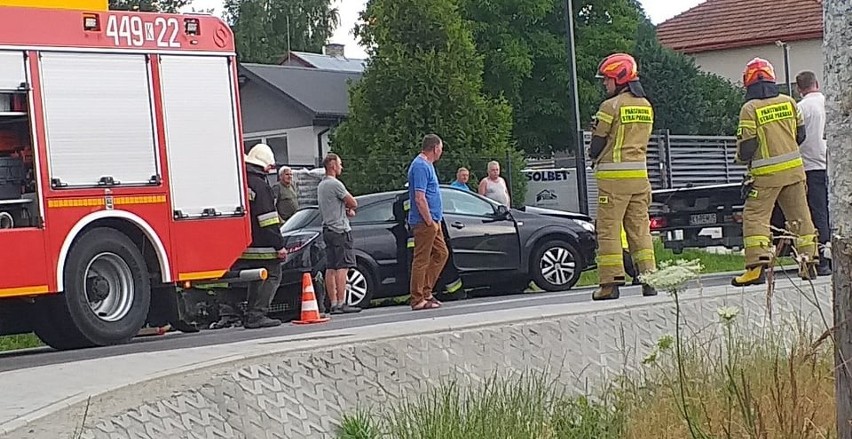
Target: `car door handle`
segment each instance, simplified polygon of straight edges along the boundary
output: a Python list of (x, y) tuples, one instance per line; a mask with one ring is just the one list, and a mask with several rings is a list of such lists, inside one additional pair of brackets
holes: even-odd
[(450, 225), (453, 227), (458, 229), (462, 229), (466, 226), (463, 223), (459, 222), (454, 222)]

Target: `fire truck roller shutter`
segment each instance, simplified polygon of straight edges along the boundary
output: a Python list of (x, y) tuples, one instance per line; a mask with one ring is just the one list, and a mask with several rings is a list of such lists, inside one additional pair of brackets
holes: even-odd
[(160, 173), (156, 155), (152, 101), (152, 89), (146, 57), (142, 54), (68, 53), (42, 52), (40, 64), (44, 99), (44, 110), (50, 179), (60, 185), (71, 187), (98, 187), (102, 183), (112, 181), (123, 186), (156, 184)]
[(126, 234), (109, 227), (95, 227), (82, 232), (71, 246), (64, 269), (65, 289), (63, 293), (40, 298), (36, 303), (38, 310), (35, 314), (34, 331), (42, 341), (57, 349), (70, 349), (126, 343), (137, 334), (147, 319), (151, 298), (151, 287), (147, 265), (138, 247)]

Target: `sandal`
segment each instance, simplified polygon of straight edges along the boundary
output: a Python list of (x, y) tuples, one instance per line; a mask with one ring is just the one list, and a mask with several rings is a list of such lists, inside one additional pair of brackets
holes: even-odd
[(415, 311), (432, 309), (436, 309), (441, 307), (441, 305), (427, 299), (428, 300), (423, 300), (423, 301), (416, 305), (412, 306), (412, 310)]
[(438, 305), (442, 305), (443, 303), (438, 300), (433, 296), (426, 299), (425, 300), (436, 304)]

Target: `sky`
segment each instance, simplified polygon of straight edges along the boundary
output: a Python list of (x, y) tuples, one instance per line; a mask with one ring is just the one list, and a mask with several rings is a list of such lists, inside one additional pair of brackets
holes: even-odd
[[(365, 58), (366, 55), (363, 50), (357, 43), (351, 31), (358, 20), (358, 15), (365, 5), (366, 0), (334, 0), (334, 6), (339, 9), (341, 24), (329, 42), (345, 44), (345, 55), (350, 58)], [(703, 2), (705, 0), (639, 0), (654, 24), (662, 22)], [(198, 9), (214, 8), (216, 15), (221, 15), (223, 0), (194, 0), (191, 6)]]

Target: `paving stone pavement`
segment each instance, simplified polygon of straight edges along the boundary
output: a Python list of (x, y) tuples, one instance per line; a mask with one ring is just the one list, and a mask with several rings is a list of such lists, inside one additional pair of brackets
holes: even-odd
[[(661, 336), (675, 333), (675, 308), (672, 298), (664, 294), (654, 298), (632, 297), (610, 302), (523, 308), (476, 318), (456, 316), (412, 324), (399, 323), (370, 327), (371, 333), (357, 334), (350, 329), (338, 339), (330, 338), (307, 347), (294, 343), (271, 343), (260, 353), (180, 371), (93, 397), (86, 403), (67, 404), (48, 416), (35, 419), (5, 436), (11, 438), (71, 438), (96, 439), (141, 438), (333, 438), (341, 416), (358, 408), (376, 408), (409, 396), (420, 395), (438, 381), (456, 380), (463, 385), (476, 385), (494, 375), (534, 371), (558, 374), (558, 381), (579, 393), (615, 374), (636, 370)], [(824, 318), (831, 322), (831, 288), (827, 280), (818, 281), (813, 291), (807, 282), (780, 280), (772, 299), (772, 319), (767, 315), (765, 286), (742, 289), (719, 287), (685, 293), (680, 300), (685, 331), (713, 340), (721, 331), (717, 309), (724, 306), (736, 306), (741, 310), (737, 320), (743, 330), (757, 334), (805, 323), (821, 333)]]

